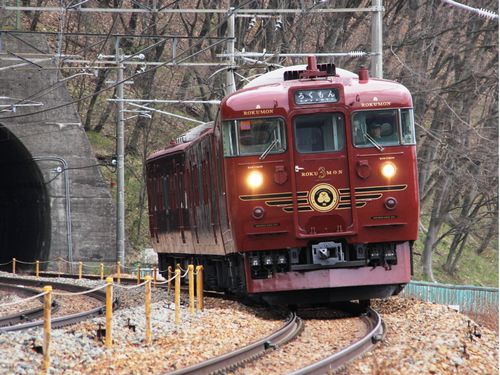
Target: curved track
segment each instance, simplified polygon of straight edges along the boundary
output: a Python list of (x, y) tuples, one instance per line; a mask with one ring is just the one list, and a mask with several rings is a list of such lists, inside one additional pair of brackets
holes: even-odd
[(336, 353), (322, 360), (294, 372), (288, 375), (327, 374), (332, 372), (347, 364), (351, 360), (360, 356), (364, 353), (369, 350), (378, 342), (382, 339), (385, 333), (385, 327), (380, 315), (374, 310), (369, 307), (364, 318), (365, 318), (369, 328), (369, 332), (359, 340)]
[[(240, 349), (200, 363), (168, 373), (172, 375), (220, 373), (234, 369), (265, 354), (269, 350), (281, 346), (299, 335), (303, 328), (303, 321), (294, 313), (290, 313), (289, 317), (284, 326), (269, 336)], [(366, 321), (368, 328), (368, 333), (360, 339), (336, 353), (317, 362), (291, 373), (291, 375), (320, 374), (326, 374), (336, 370), (345, 365), (350, 361), (360, 356), (364, 353), (372, 348), (376, 343), (382, 339), (385, 333), (385, 327), (378, 313), (369, 307), (363, 317)], [(122, 282), (129, 283), (134, 283), (138, 281), (134, 278), (122, 278)], [(96, 313), (102, 313), (105, 309), (99, 308), (93, 310), (101, 310)], [(79, 288), (78, 292), (86, 288), (75, 286), (70, 287)], [(99, 278), (86, 275), (85, 278)], [(64, 275), (64, 277), (71, 277), (76, 278), (76, 276)], [(71, 322), (67, 322), (60, 325), (71, 324)], [(56, 276), (49, 274), (45, 276)], [(34, 280), (34, 283), (41, 283)], [(50, 283), (56, 286), (57, 283)], [(67, 284), (60, 284), (67, 287)]]
[[(102, 315), (105, 311), (105, 303), (104, 305), (82, 312), (63, 316), (52, 319), (52, 327), (57, 328), (73, 324), (97, 315)], [(0, 277), (0, 283), (12, 285), (24, 285), (32, 287), (41, 287), (47, 283), (38, 280), (15, 278)], [(6, 327), (0, 327), (0, 332), (15, 331), (23, 330), (44, 325), (42, 319), (37, 321), (29, 322)], [(67, 291), (72, 293), (86, 291), (90, 289), (88, 288), (76, 285), (67, 284), (54, 282), (50, 282), (53, 288)], [(88, 294), (89, 296), (104, 302), (106, 298), (105, 293), (101, 291), (95, 291)], [(18, 316), (24, 315), (26, 312), (19, 312)], [(17, 320), (23, 320), (18, 317)], [(12, 315), (10, 318), (15, 319)]]
[(168, 373), (170, 375), (205, 374), (216, 373), (226, 371), (239, 366), (248, 361), (251, 361), (265, 353), (268, 349), (273, 349), (284, 344), (299, 335), (303, 327), (302, 320), (294, 313), (290, 313), (286, 324), (269, 336), (242, 348), (215, 358), (210, 359), (201, 363)]
[[(30, 309), (27, 309), (16, 313), (7, 315), (0, 317), (0, 327), (13, 326), (11, 325), (17, 324), (24, 321), (30, 321), (43, 315), (44, 309), (42, 304), (39, 305), (41, 306)], [(0, 284), (0, 290), (8, 291), (10, 292), (15, 291), (16, 294), (20, 295), (24, 295), (28, 297), (39, 295), (40, 291), (32, 288), (28, 288), (24, 286), (20, 285), (4, 284)], [(53, 300), (52, 305), (52, 312), (57, 308), (57, 304), (55, 300)]]

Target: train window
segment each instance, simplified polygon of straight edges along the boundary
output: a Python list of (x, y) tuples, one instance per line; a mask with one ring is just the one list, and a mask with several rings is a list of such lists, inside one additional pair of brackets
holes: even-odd
[(280, 153), (286, 151), (286, 139), (285, 128), (283, 120), (278, 118), (260, 118), (256, 119), (249, 119), (223, 122), (223, 134), (224, 156), (251, 155), (266, 155), (269, 153)]
[(415, 135), (414, 118), (412, 109), (401, 109), (401, 128), (402, 138), (403, 144), (416, 144)]
[(399, 113), (397, 109), (385, 110), (358, 111), (353, 114), (352, 119), (352, 130), (354, 145), (358, 147), (376, 147), (398, 145), (400, 144), (398, 125)]
[(165, 209), (168, 211), (170, 209), (169, 200), (168, 181), (168, 179), (167, 175), (165, 175), (161, 177), (162, 185), (162, 193), (164, 205), (164, 209)]
[(294, 122), (295, 130), (296, 148), (298, 152), (303, 153), (332, 152), (342, 150), (344, 146), (345, 141), (344, 122), (344, 118), (342, 114), (321, 113), (319, 114), (312, 114), (297, 116)]

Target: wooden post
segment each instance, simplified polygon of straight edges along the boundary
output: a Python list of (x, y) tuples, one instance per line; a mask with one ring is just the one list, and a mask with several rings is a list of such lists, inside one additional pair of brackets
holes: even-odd
[(137, 270), (137, 284), (139, 285), (141, 282), (141, 269), (140, 265), (138, 265)]
[(104, 278), (104, 264), (102, 263), (100, 263), (100, 280), (103, 280)]
[(37, 260), (36, 263), (36, 273), (35, 271), (36, 275), (37, 280), (39, 277), (39, 260)]
[(196, 267), (197, 279), (197, 310), (198, 312), (203, 310), (203, 266), (200, 265)]
[(113, 299), (113, 278), (109, 276), (106, 280), (107, 285), (106, 290), (106, 324), (105, 347), (109, 350), (112, 346), (112, 316), (113, 310), (112, 312), (113, 306), (112, 307)]
[(16, 258), (13, 258), (12, 261), (12, 273), (15, 274), (16, 274)]
[(44, 296), (44, 331), (43, 354), (43, 370), (48, 373), (50, 366), (50, 353), (51, 331), (51, 318), (52, 296), (51, 297), (52, 290), (52, 286), (44, 286), (43, 290), (46, 294)]
[(188, 269), (188, 278), (189, 298), (189, 310), (191, 314), (194, 314), (194, 266), (189, 264)]
[(179, 326), (180, 320), (180, 294), (181, 274), (181, 270), (176, 268), (175, 273), (175, 324)]
[(145, 277), (146, 282), (145, 287), (145, 312), (146, 334), (145, 341), (146, 345), (150, 345), (152, 340), (151, 327), (151, 279), (150, 275)]
[(153, 267), (153, 284), (154, 288), (156, 288), (157, 276), (157, 267)]
[(82, 279), (83, 269), (83, 262), (80, 261), (79, 264), (79, 279)]

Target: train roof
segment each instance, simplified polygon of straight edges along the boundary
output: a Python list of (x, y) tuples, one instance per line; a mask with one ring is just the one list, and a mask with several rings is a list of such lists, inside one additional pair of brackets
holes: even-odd
[(171, 143), (164, 148), (156, 151), (149, 155), (147, 159), (149, 161), (157, 158), (166, 154), (172, 154), (184, 151), (193, 141), (197, 139), (202, 135), (213, 131), (214, 122), (208, 122), (199, 125), (189, 130), (176, 139), (171, 141)]
[(366, 68), (358, 74), (342, 69), (333, 67), (333, 73), (327, 76), (310, 78), (299, 78), (301, 73), (309, 69), (304, 65), (299, 65), (279, 69), (265, 74), (253, 80), (242, 89), (225, 98), (221, 104), (221, 110), (222, 118), (230, 118), (247, 117), (247, 115), (269, 115), (276, 112), (270, 109), (281, 108), (288, 112), (290, 105), (290, 98), (289, 93), (290, 89), (302, 88), (306, 89), (337, 86), (342, 88), (343, 95), (343, 104), (350, 106), (350, 110), (375, 108), (379, 109), (391, 107), (412, 107), (412, 100), (409, 90), (400, 83), (393, 81), (368, 77)]
[[(275, 83), (279, 83), (284, 81), (284, 73), (288, 71), (303, 71), (307, 69), (307, 65), (297, 65), (280, 68), (264, 74), (254, 79), (247, 84), (243, 87), (244, 89), (263, 85), (267, 85)], [(356, 78), (359, 76), (354, 73), (344, 69), (336, 68), (336, 72), (340, 77), (349, 78)]]

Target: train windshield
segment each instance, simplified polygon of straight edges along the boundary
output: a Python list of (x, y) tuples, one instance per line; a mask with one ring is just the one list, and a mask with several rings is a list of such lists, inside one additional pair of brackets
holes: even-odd
[(312, 114), (297, 116), (294, 122), (295, 130), (296, 150), (300, 153), (310, 153), (333, 152), (343, 150), (345, 142), (344, 123), (344, 116), (339, 113), (320, 113), (318, 114)]
[(248, 119), (223, 122), (223, 132), (224, 156), (238, 156), (259, 155), (263, 160), (268, 154), (279, 153), (286, 151), (286, 139), (285, 128), (283, 120), (278, 118), (260, 118), (256, 119)]
[(352, 116), (352, 129), (354, 145), (358, 147), (375, 147), (383, 150), (382, 146), (393, 146), (403, 144), (407, 145), (415, 144), (415, 134), (412, 109), (392, 109), (390, 110), (379, 110), (357, 111)]

